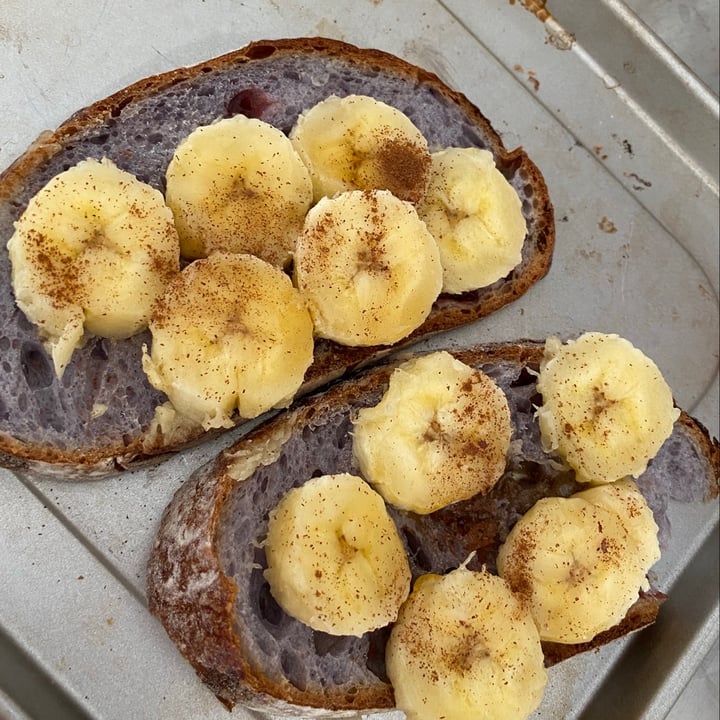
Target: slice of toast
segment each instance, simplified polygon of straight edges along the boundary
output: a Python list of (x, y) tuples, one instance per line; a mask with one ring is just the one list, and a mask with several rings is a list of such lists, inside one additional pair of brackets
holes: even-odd
[[(461, 94), (448, 88), (437, 76), (386, 53), (317, 37), (258, 42), (207, 62), (144, 79), (76, 113), (53, 132), (45, 133), (0, 176), (0, 346), (3, 350), (3, 372), (0, 376), (0, 465), (79, 475), (101, 474), (128, 467), (196, 441), (204, 434), (199, 428), (181, 428), (170, 434), (150, 430), (156, 408), (167, 399), (149, 384), (141, 366), (141, 347), (150, 340), (148, 332), (118, 342), (92, 337), (76, 352), (61, 381), (57, 379), (37, 331), (16, 306), (10, 280), (10, 262), (5, 248), (14, 224), (31, 197), (53, 176), (87, 157), (105, 157), (163, 191), (165, 171), (176, 145), (196, 127), (237, 112), (258, 117), (289, 133), (299, 113), (329, 95), (369, 94), (406, 112), (428, 139), (431, 149), (455, 145), (487, 148), (520, 197), (528, 229), (520, 264), (506, 277), (481, 290), (454, 296), (440, 295), (425, 323), (399, 345), (475, 321), (517, 299), (548, 272), (555, 242), (553, 210), (542, 174), (521, 148), (508, 152), (486, 118)], [(299, 393), (304, 393), (393, 349), (345, 347), (322, 339), (316, 343), (315, 358)]]
[[(263, 546), (270, 511), (289, 489), (316, 475), (347, 471), (360, 474), (352, 459), (351, 420), (355, 412), (380, 400), (393, 369), (405, 358), (394, 357), (306, 398), (251, 431), (209, 464), (199, 469), (180, 489), (164, 513), (149, 563), (147, 576), (149, 608), (161, 621), (172, 640), (215, 694), (229, 707), (236, 703), (293, 714), (303, 707), (356, 711), (393, 707), (393, 692), (385, 674), (384, 649), (389, 630), (385, 628), (357, 638), (335, 637), (317, 632), (286, 614), (276, 603), (263, 576), (266, 561)], [(535, 382), (544, 343), (527, 341), (451, 351), (457, 358), (491, 375), (508, 397), (517, 449), (511, 452), (505, 473), (493, 490), (425, 516), (389, 508), (407, 549), (413, 577), (429, 572), (442, 573), (457, 567), (473, 552), (477, 553), (468, 567), (495, 570), (497, 550), (518, 518), (542, 496), (569, 495), (580, 488), (573, 474), (542, 449), (534, 410), (539, 401)], [(660, 528), (661, 544), (667, 544), (669, 532), (665, 511), (668, 497), (688, 502), (703, 502), (718, 497), (720, 447), (699, 422), (682, 412), (670, 436), (637, 483), (652, 508)], [(582, 645), (543, 644), (548, 666), (639, 629), (654, 622), (664, 595), (656, 589), (641, 593), (621, 623)]]

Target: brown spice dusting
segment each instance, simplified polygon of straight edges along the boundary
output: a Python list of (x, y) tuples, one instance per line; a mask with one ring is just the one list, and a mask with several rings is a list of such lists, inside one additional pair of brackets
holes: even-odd
[(622, 563), (623, 553), (623, 547), (613, 538), (607, 536), (602, 538), (599, 547), (599, 552), (601, 561), (618, 566)]
[(389, 138), (384, 142), (380, 143), (375, 158), (380, 173), (385, 181), (386, 189), (391, 191), (396, 197), (414, 203), (420, 202), (424, 193), (428, 178), (431, 162), (430, 154), (411, 141), (399, 138)]
[(523, 602), (528, 602), (532, 599), (534, 581), (529, 568), (536, 555), (536, 542), (533, 532), (525, 531), (515, 535), (512, 552), (507, 555), (503, 576), (513, 590)]
[(71, 255), (57, 252), (57, 245), (43, 233), (31, 229), (27, 232), (28, 244), (28, 257), (30, 264), (35, 266), (41, 274), (41, 278), (38, 291), (49, 298), (53, 306), (61, 308), (74, 304), (82, 304), (82, 299), (84, 295), (83, 286), (80, 280), (80, 268)]
[(480, 633), (474, 632), (464, 636), (455, 651), (455, 657), (451, 659), (448, 665), (464, 671), (470, 671), (477, 661), (484, 658), (488, 658), (492, 655), (482, 641)]
[(373, 229), (366, 231), (365, 236), (364, 246), (357, 255), (357, 272), (367, 272), (374, 275), (391, 275), (391, 268), (387, 260), (387, 254), (385, 244), (385, 232)]

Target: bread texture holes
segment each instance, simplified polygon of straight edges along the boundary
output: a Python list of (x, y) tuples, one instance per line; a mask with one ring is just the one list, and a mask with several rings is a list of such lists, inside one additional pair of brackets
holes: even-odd
[(307, 686), (307, 677), (303, 658), (292, 650), (286, 649), (281, 652), (280, 657), (280, 661), (282, 669), (288, 681), (300, 691), (304, 691)]
[(415, 567), (420, 571), (427, 572), (432, 568), (432, 564), (423, 547), (423, 542), (410, 528), (404, 527), (401, 531), (409, 553)]
[(53, 384), (54, 378), (54, 370), (51, 362), (41, 346), (37, 344), (25, 342), (22, 346), (20, 354), (20, 361), (25, 379), (29, 388), (34, 391), (46, 388)]
[(335, 636), (319, 631), (313, 631), (313, 645), (318, 655), (328, 655), (339, 656), (347, 652), (351, 643), (350, 639), (345, 636)]
[(269, 584), (264, 581), (260, 588), (258, 599), (258, 603), (261, 615), (265, 621), (271, 625), (276, 627), (280, 625), (284, 616), (284, 612), (277, 603), (277, 602), (271, 594)]
[(276, 51), (276, 46), (270, 43), (266, 43), (258, 42), (260, 43), (255, 43), (246, 50), (245, 54), (248, 59), (253, 60), (263, 60), (272, 56)]

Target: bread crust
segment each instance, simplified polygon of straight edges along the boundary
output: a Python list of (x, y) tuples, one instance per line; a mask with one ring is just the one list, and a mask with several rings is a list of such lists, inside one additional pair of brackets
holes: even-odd
[[(251, 628), (237, 613), (238, 593), (251, 582), (227, 576), (221, 555), (224, 527), (221, 515), (232, 512), (232, 493), (251, 492), (256, 468), (273, 464), (286, 443), (327, 423), (337, 425), (337, 418), (382, 393), (394, 368), (405, 359), (405, 355), (380, 364), (303, 399), (291, 409), (258, 426), (187, 481), (165, 511), (148, 566), (147, 582), (149, 610), (160, 619), (169, 635), (213, 692), (229, 707), (235, 703), (290, 712), (299, 710), (296, 706), (355, 711), (393, 707), (392, 687), (381, 676), (367, 687), (355, 687), (352, 695), (343, 687), (297, 687), (286, 678), (272, 681), (261, 668), (249, 662)], [(563, 476), (535, 490), (514, 493), (498, 482), (498, 496), (473, 498), (433, 514), (429, 520), (390, 509), (408, 548), (414, 575), (448, 570), (448, 558), (439, 556), (420, 568), (412, 556), (425, 553), (436, 534), (450, 540), (457, 565), (472, 551), (477, 552), (473, 567), (493, 568), (498, 548), (512, 525), (495, 514), (498, 500), (514, 509), (502, 511), (515, 520), (542, 494), (569, 494), (581, 486)], [(655, 588), (641, 594), (622, 622), (587, 643), (575, 645), (542, 644), (547, 666), (596, 648), (653, 623), (665, 596)], [(450, 351), (463, 362), (486, 370), (508, 365), (516, 368), (517, 382), (534, 383), (532, 374), (522, 375), (520, 368), (538, 369), (544, 343), (523, 340), (517, 343), (488, 345)], [(693, 497), (697, 501), (718, 497), (718, 442), (710, 438), (702, 425), (683, 412), (676, 426), (677, 432), (703, 461)], [(199, 589), (194, 580), (200, 576), (213, 580)], [(260, 515), (270, 510), (255, 503), (251, 507)], [(262, 537), (237, 541), (261, 543)], [(274, 489), (277, 496), (287, 489)], [(531, 476), (540, 487), (541, 479)]]
[[(486, 117), (463, 94), (447, 87), (438, 76), (381, 50), (364, 49), (339, 41), (322, 38), (292, 38), (254, 42), (243, 48), (197, 64), (145, 78), (75, 113), (53, 132), (43, 132), (25, 153), (0, 175), (0, 231), (3, 248), (12, 231), (12, 224), (33, 194), (54, 174), (49, 168), (62, 167), (63, 160), (82, 139), (90, 137), (99, 154), (108, 155), (122, 167), (143, 177), (144, 154), (131, 148), (115, 152), (112, 137), (120, 121), (135, 114), (147, 104), (174, 91), (189, 93), (195, 85), (210, 78), (213, 83), (227, 77), (237, 78), (240, 88), (245, 71), (256, 65), (291, 58), (299, 64), (323, 59), (349, 65), (354, 71), (396, 77), (410, 88), (429, 89), (440, 103), (456, 108), (495, 157), (498, 167), (526, 197), (525, 202), (529, 225), (521, 264), (507, 276), (487, 288), (455, 296), (440, 295), (424, 325), (393, 347), (350, 348), (323, 339), (316, 342), (315, 359), (298, 394), (304, 394), (343, 374), (375, 360), (390, 351), (430, 335), (471, 323), (517, 299), (549, 272), (555, 241), (554, 212), (542, 174), (522, 148), (508, 151)], [(14, 424), (12, 411), (0, 424), (0, 465), (24, 470), (56, 473), (65, 477), (99, 476), (138, 465), (191, 444), (205, 436), (199, 428), (171, 438), (149, 434), (150, 418), (138, 412), (137, 427), (109, 427), (81, 443), (61, 435), (46, 439), (42, 419), (37, 420), (38, 429), (22, 436)], [(41, 343), (34, 328), (28, 326), (17, 309), (6, 308), (8, 332), (14, 332), (13, 347), (28, 342), (39, 348)], [(0, 383), (0, 401), (12, 407), (14, 392), (28, 392), (17, 361), (11, 360), (16, 388), (8, 391)], [(63, 387), (56, 382), (51, 388), (59, 395), (52, 410), (67, 414), (66, 406), (71, 404)], [(9, 261), (0, 255), (0, 282), (9, 283)], [(234, 99), (225, 97), (218, 102), (217, 115), (229, 112)], [(153, 175), (144, 179), (162, 189), (163, 178)], [(158, 403), (165, 398), (147, 385), (145, 395), (156, 395)], [(71, 423), (91, 422), (89, 416), (69, 419)], [(7, 292), (0, 302), (11, 304), (11, 294)], [(169, 102), (179, 103), (178, 96), (168, 94)], [(282, 98), (272, 97), (269, 104), (282, 102)], [(185, 103), (192, 101), (192, 96), (183, 95)]]

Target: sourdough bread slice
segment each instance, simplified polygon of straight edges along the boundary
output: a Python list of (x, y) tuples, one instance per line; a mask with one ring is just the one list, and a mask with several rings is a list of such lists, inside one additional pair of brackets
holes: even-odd
[[(310, 396), (251, 431), (184, 483), (164, 513), (148, 566), (147, 581), (149, 608), (162, 622), (168, 634), (213, 692), (228, 706), (241, 702), (249, 707), (303, 714), (308, 706), (329, 711), (392, 708), (394, 694), (385, 674), (384, 651), (388, 627), (359, 637), (334, 637), (315, 631), (286, 614), (276, 603), (262, 574), (266, 564), (263, 547), (269, 512), (289, 489), (316, 475), (347, 471), (359, 473), (352, 460), (351, 419), (360, 408), (377, 403), (385, 389), (392, 371), (403, 358), (396, 357)], [(543, 350), (543, 343), (519, 342), (452, 351), (457, 358), (492, 375), (508, 397), (516, 441), (503, 477), (491, 492), (460, 502), (426, 516), (389, 508), (408, 552), (413, 577), (428, 572), (443, 573), (456, 567), (477, 552), (469, 567), (495, 570), (497, 550), (518, 518), (542, 496), (566, 496), (580, 488), (572, 473), (543, 451), (534, 412), (539, 399), (534, 382)], [(720, 448), (703, 427), (683, 412), (670, 437), (637, 483), (657, 516), (663, 545), (670, 535), (665, 511), (668, 497), (696, 503), (718, 497)], [(543, 645), (548, 666), (653, 623), (664, 596), (654, 589), (640, 595), (623, 622), (584, 645)]]
[[(10, 263), (5, 246), (13, 231), (13, 225), (30, 199), (51, 177), (88, 157), (105, 157), (163, 191), (165, 171), (176, 145), (197, 126), (237, 113), (258, 117), (289, 133), (299, 113), (331, 94), (369, 94), (406, 112), (428, 139), (431, 149), (455, 145), (487, 148), (520, 197), (528, 228), (521, 263), (506, 277), (479, 291), (439, 297), (425, 323), (401, 344), (475, 321), (515, 300), (548, 272), (554, 245), (553, 209), (541, 173), (521, 148), (508, 152), (486, 118), (461, 94), (448, 88), (437, 76), (382, 51), (362, 49), (322, 37), (255, 42), (242, 49), (197, 65), (144, 79), (76, 113), (53, 132), (45, 133), (0, 176), (0, 345), (3, 355), (3, 372), (0, 376), (0, 465), (70, 474), (104, 474), (181, 447), (203, 436), (200, 429), (184, 427), (160, 434), (150, 427), (157, 407), (167, 398), (149, 385), (141, 366), (141, 347), (150, 340), (147, 332), (119, 342), (91, 337), (75, 354), (62, 379), (58, 380), (36, 330), (15, 305), (10, 279)], [(301, 389), (301, 394), (387, 352), (388, 348), (350, 348), (322, 340), (317, 342), (314, 362)]]

